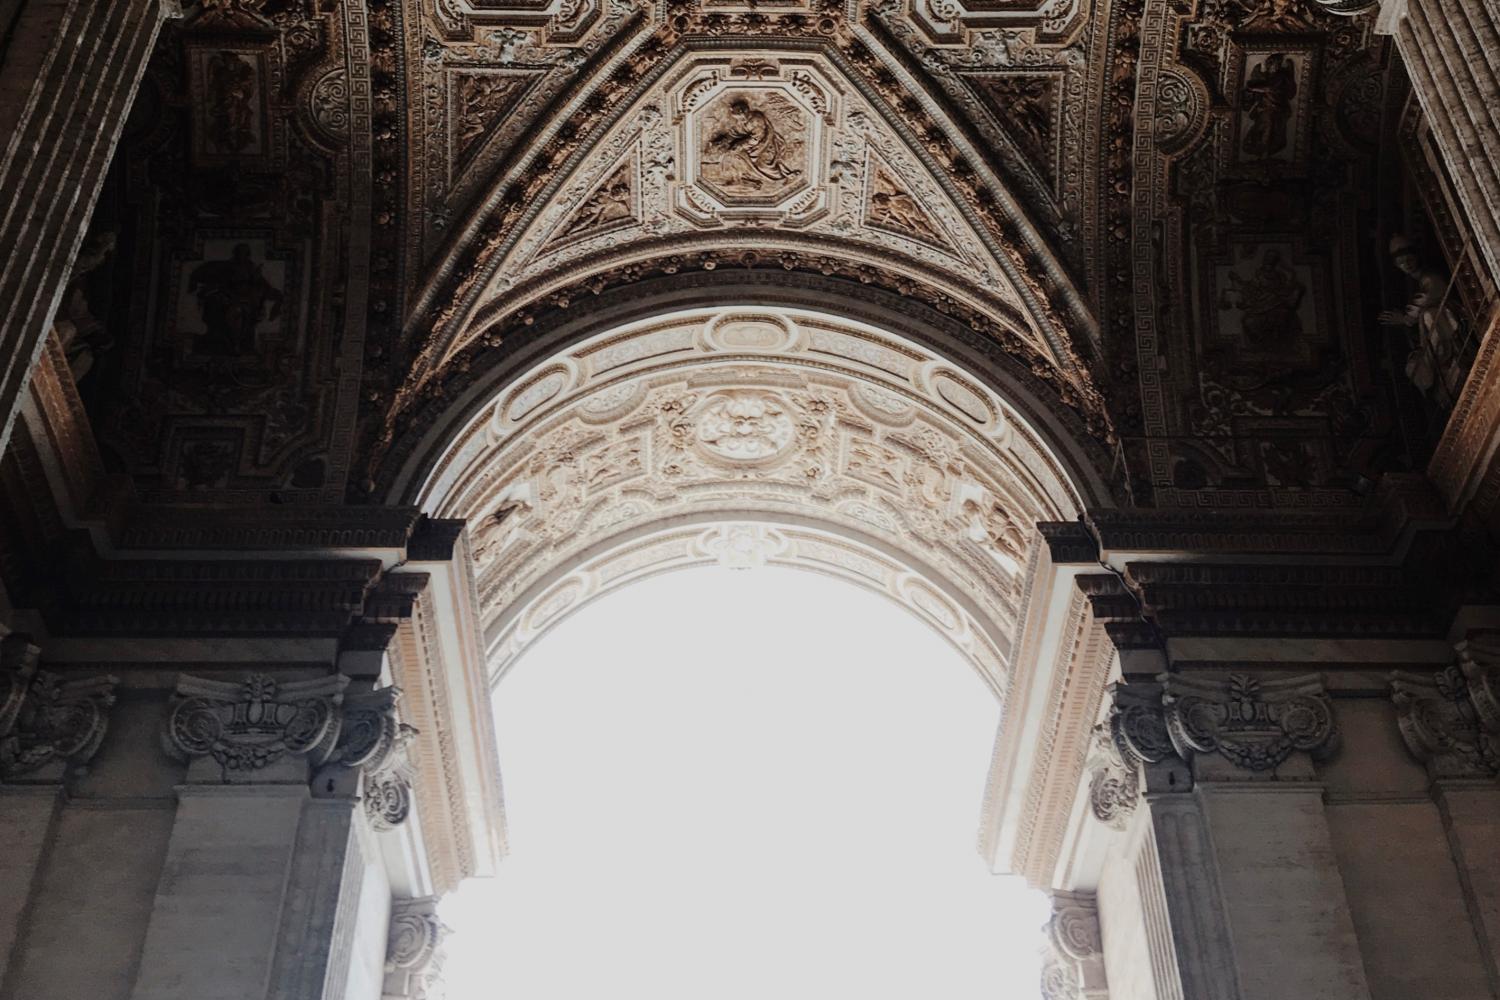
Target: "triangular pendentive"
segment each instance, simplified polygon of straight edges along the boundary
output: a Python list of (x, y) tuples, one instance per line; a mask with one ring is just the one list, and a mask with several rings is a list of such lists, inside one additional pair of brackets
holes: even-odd
[(1056, 192), (1059, 174), (1059, 128), (1063, 82), (1062, 74), (1054, 72), (1007, 72), (974, 72), (962, 74), (965, 80), (1032, 168), (1052, 190)]
[(449, 75), (450, 111), (450, 138), (452, 172), (455, 176), (464, 169), (517, 104), (535, 79), (536, 73), (510, 70), (453, 71)]
[(912, 238), (936, 247), (948, 253), (956, 252), (952, 244), (933, 220), (932, 213), (928, 211), (890, 167), (878, 158), (872, 157), (869, 173), (869, 187), (865, 207), (865, 220), (868, 225)]
[(564, 244), (635, 224), (639, 217), (639, 189), (635, 156), (630, 156), (623, 161), (592, 189), (579, 207), (559, 226), (541, 252), (546, 253)]

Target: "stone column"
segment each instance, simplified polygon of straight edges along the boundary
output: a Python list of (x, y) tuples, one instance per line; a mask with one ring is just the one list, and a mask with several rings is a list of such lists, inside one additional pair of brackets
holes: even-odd
[(178, 700), (167, 721), (163, 740), (170, 751), (189, 762), (186, 782), (178, 788), (178, 807), (132, 999), (141, 1000), (343, 1000), (365, 868), (356, 829), (365, 814), (375, 823), (399, 823), (405, 816), (402, 759), (407, 732), (395, 717), (395, 689), (349, 693), (350, 680), (341, 674), (296, 681), (253, 674), (240, 683), (186, 676), (178, 681)]
[(1370, 1000), (1358, 945), (1324, 811), (1322, 785), (1314, 780), (1311, 757), (1332, 751), (1336, 735), (1331, 706), (1317, 675), (1261, 677), (1213, 672), (1202, 675), (1163, 674), (1153, 682), (1117, 686), (1111, 724), (1118, 746), (1143, 769), (1150, 826), (1143, 850), (1154, 852), (1184, 998), (1208, 1000), (1254, 999), (1284, 996), (1315, 996), (1323, 1000)]
[(50, 328), (73, 261), (79, 251), (100, 187), (163, 19), (180, 13), (177, 0), (21, 0), (0, 65), (0, 134), (6, 142), (0, 155), (0, 189), (6, 196), (0, 220), (0, 324), (0, 451), (6, 446), (28, 377)]
[(1380, 25), (1395, 37), (1418, 98), (1430, 122), (1461, 202), (1479, 240), (1478, 251), (1493, 275), (1500, 279), (1500, 3), (1495, 0), (1383, 0)]

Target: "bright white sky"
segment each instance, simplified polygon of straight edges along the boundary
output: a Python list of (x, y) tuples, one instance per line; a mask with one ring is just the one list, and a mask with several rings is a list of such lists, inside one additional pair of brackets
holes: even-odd
[(711, 569), (672, 572), (625, 588), (581, 610), (530, 649), (498, 688), (495, 708), (512, 852), (494, 879), (471, 882), (444, 903), (442, 916), (451, 927), (446, 968), (450, 1000), (847, 1000), (980, 1000), (1036, 998), (1045, 901), (1012, 878), (989, 875), (974, 846), (979, 807), (999, 707), (969, 664), (925, 625), (884, 598), (815, 574), (779, 568)]

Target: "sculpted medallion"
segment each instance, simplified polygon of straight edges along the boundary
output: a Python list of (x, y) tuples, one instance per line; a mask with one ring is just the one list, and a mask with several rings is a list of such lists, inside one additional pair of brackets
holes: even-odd
[(787, 402), (775, 393), (756, 390), (728, 390), (709, 397), (697, 417), (696, 439), (701, 448), (711, 457), (731, 462), (758, 462), (777, 458), (784, 454), (794, 442), (796, 429)]

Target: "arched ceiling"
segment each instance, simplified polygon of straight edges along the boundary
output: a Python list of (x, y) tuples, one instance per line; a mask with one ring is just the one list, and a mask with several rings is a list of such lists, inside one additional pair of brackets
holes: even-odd
[[(1003, 694), (1037, 522), (1071, 519), (1083, 510), (1079, 495), (1049, 446), (1015, 409), (971, 374), (912, 342), (844, 317), (810, 310), (728, 308), (683, 310), (609, 330), (542, 360), (494, 393), (436, 460), (416, 499), (434, 516), (464, 518), (471, 524), (480, 605), (492, 671), (500, 674), (525, 644), (582, 602), (641, 575), (705, 561), (766, 560), (842, 575), (908, 605), (965, 653), (995, 690)], [(724, 547), (756, 539), (756, 553)]]
[[(1413, 294), (1384, 252), (1394, 232), (1410, 232), (1433, 262), (1463, 249), (1418, 112), (1365, 3), (1300, 0), (662, 0), (200, 0), (162, 36), (94, 222), (116, 249), (74, 282), (87, 294), (69, 300), (75, 370), (107, 460), (150, 502), (381, 502), (431, 421), (535, 337), (643, 284), (736, 272), (766, 285), (821, 283), (845, 300), (893, 294), (995, 346), (1098, 443), (1094, 476), (1111, 482), (1119, 502), (1152, 507), (1356, 507), (1382, 472), (1419, 467), (1442, 420), (1402, 374), (1408, 347), (1374, 320)], [(1466, 272), (1458, 283), (1466, 305), (1481, 286)]]

